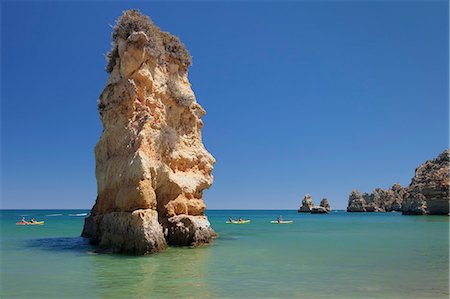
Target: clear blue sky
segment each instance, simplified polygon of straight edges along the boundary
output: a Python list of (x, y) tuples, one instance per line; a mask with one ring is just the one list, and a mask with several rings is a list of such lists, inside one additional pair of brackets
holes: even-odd
[(137, 8), (149, 16), (163, 29), (179, 36), (194, 57), (189, 77), (199, 102), (207, 111), (204, 121), (204, 143), (217, 160), (214, 171), (215, 181), (204, 197), (209, 209), (227, 208), (296, 209), (305, 193), (310, 193), (317, 204), (322, 197), (328, 197), (334, 208), (345, 208), (349, 192), (354, 188), (367, 192), (376, 187), (386, 188), (396, 182), (407, 186), (418, 164), (436, 156), (448, 146), (449, 46), (448, 1), (400, 2), (377, 1), (363, 2), (224, 2), (167, 3), (65, 2), (3, 2), (1, 16), (1, 51), (2, 196), (2, 208), (92, 208), (96, 195), (94, 148), (102, 129), (95, 104), (107, 80), (104, 55), (110, 48), (111, 25), (124, 9)]

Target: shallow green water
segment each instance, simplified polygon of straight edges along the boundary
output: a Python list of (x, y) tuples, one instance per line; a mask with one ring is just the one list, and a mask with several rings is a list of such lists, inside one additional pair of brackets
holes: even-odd
[[(145, 257), (135, 257), (97, 254), (79, 235), (83, 225), (84, 215), (75, 215), (89, 212), (77, 210), (1, 211), (1, 298), (208, 298), (229, 297), (256, 298), (267, 297), (290, 298), (448, 298), (449, 232), (449, 216), (403, 216), (397, 213), (373, 214), (356, 214), (337, 212), (326, 215), (298, 214), (294, 211), (208, 211), (209, 220), (220, 236), (212, 246), (199, 248), (171, 248), (163, 253)], [(15, 222), (21, 220), (21, 215), (47, 221), (44, 226), (16, 226)], [(225, 223), (229, 216), (248, 218), (253, 222), (245, 225), (229, 225)], [(270, 224), (280, 213), (287, 220), (294, 220), (294, 224), (286, 225)]]

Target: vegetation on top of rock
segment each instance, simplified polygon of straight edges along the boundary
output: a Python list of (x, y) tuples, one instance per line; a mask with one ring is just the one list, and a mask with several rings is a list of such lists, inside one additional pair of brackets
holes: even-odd
[(122, 15), (116, 20), (116, 25), (114, 26), (114, 30), (112, 34), (112, 38), (114, 42), (117, 42), (119, 38), (126, 40), (133, 32), (137, 32), (142, 31), (147, 34), (149, 38), (154, 35), (157, 35), (153, 32), (160, 30), (154, 24), (149, 17), (144, 15), (138, 10), (133, 9), (131, 10), (124, 11)]
[(161, 38), (164, 50), (165, 50), (165, 54), (173, 59), (177, 60), (184, 64), (188, 66), (192, 64), (192, 58), (190, 54), (183, 43), (182, 43), (178, 37), (171, 34), (167, 32), (160, 31)]
[(192, 59), (188, 51), (179, 38), (167, 32), (163, 32), (159, 27), (155, 25), (149, 17), (144, 15), (138, 10), (133, 9), (122, 12), (124, 13), (116, 20), (116, 24), (113, 29), (112, 38), (112, 47), (110, 51), (107, 55), (107, 61), (106, 72), (111, 73), (116, 63), (116, 59), (119, 57), (118, 44), (119, 39), (127, 40), (134, 32), (144, 32), (150, 40), (144, 45), (150, 54), (154, 56), (160, 61), (168, 58), (179, 62), (187, 67), (192, 64)]

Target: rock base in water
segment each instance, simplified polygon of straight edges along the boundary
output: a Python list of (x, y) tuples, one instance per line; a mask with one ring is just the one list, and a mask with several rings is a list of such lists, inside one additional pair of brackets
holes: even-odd
[(330, 204), (327, 198), (323, 198), (320, 203), (320, 207), (324, 208), (327, 211), (325, 212), (330, 212), (332, 209)]
[(302, 204), (301, 206), (298, 210), (298, 212), (303, 213), (310, 213), (312, 208), (314, 207), (314, 204), (312, 198), (309, 194), (306, 194), (303, 200), (302, 199)]
[(357, 190), (353, 190), (349, 196), (347, 211), (350, 212), (401, 212), (406, 215), (448, 215), (450, 211), (449, 180), (449, 173), (450, 169), (449, 160), (450, 151), (446, 150), (436, 158), (425, 162), (417, 168), (409, 186), (405, 188), (398, 184), (394, 184), (390, 189), (386, 190), (377, 188), (372, 192), (361, 195)]
[(125, 253), (140, 255), (154, 253), (166, 249), (167, 245), (162, 228), (158, 221), (158, 216), (156, 211), (149, 209), (143, 210), (136, 210), (132, 212), (116, 212), (95, 216), (92, 215), (86, 218), (82, 236), (90, 239), (91, 244), (98, 245), (98, 252)]
[(168, 219), (167, 240), (169, 245), (184, 246), (193, 246), (205, 244), (209, 243), (216, 234), (211, 227), (207, 217), (203, 216), (178, 215)]
[(327, 209), (326, 209), (323, 207), (313, 207), (311, 210), (311, 214), (326, 214), (328, 213)]

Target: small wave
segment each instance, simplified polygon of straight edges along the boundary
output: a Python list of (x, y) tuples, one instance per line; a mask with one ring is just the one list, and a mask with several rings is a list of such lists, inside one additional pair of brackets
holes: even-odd
[(68, 214), (68, 216), (87, 216), (87, 213), (80, 213), (78, 214)]
[(61, 216), (64, 214), (49, 214), (44, 216), (51, 217), (57, 216)]

